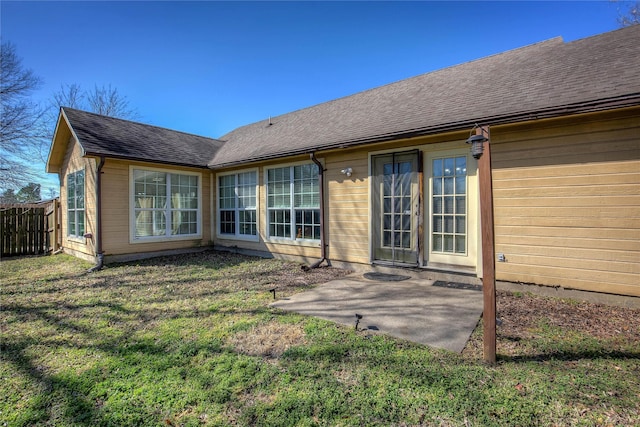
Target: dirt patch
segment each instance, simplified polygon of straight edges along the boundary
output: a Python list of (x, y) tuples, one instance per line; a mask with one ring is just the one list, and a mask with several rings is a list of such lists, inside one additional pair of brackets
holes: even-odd
[[(496, 329), (497, 352), (501, 355), (510, 356), (531, 356), (532, 349), (528, 346), (539, 334), (540, 329), (556, 329), (560, 335), (575, 332), (590, 336), (595, 339), (609, 341), (613, 343), (635, 343), (640, 345), (640, 310), (572, 300), (566, 300), (529, 294), (522, 294), (503, 291), (497, 291), (496, 299), (498, 325)], [(473, 357), (481, 356), (483, 347), (481, 326), (473, 334), (462, 354)]]
[(277, 281), (272, 281), (267, 285), (276, 290), (277, 295), (289, 295), (304, 290), (312, 285), (324, 283), (340, 278), (352, 273), (353, 271), (325, 266), (312, 269), (304, 269), (299, 267), (292, 263), (289, 267), (278, 272)]
[(275, 321), (258, 325), (246, 331), (239, 332), (227, 339), (227, 344), (233, 347), (238, 352), (246, 355), (273, 358), (277, 358), (288, 349), (293, 346), (305, 344), (305, 333), (303, 329), (300, 325), (292, 324), (284, 324)]

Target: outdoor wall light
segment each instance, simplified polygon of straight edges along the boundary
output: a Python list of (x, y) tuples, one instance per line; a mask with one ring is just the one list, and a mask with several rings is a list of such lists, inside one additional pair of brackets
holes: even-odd
[(353, 172), (352, 168), (351, 167), (347, 167), (347, 168), (341, 170), (341, 173), (346, 175), (347, 177), (351, 177)]
[(477, 134), (469, 137), (466, 141), (466, 143), (471, 144), (471, 151), (472, 155), (475, 159), (479, 159), (482, 156), (484, 147), (484, 142), (488, 141), (488, 138), (483, 134)]

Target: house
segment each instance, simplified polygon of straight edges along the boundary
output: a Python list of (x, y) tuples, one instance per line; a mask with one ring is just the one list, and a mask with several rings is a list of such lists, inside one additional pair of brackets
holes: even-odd
[(640, 297), (640, 25), (566, 43), (560, 37), (429, 73), (240, 127), (216, 140), (62, 107), (46, 170), (60, 174), (64, 251), (99, 263), (210, 246), (301, 260), (312, 265), (325, 261), (340, 265), (410, 267), (474, 278), (482, 276), (479, 223), (478, 165), (466, 142), (476, 125), (490, 126), (497, 280), (627, 295)]

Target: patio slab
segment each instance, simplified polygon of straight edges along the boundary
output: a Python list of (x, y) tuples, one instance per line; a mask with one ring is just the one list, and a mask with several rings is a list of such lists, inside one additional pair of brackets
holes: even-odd
[(429, 346), (446, 349), (460, 353), (464, 348), (479, 320), (483, 310), (483, 296), (481, 290), (435, 286), (433, 281), (414, 278), (399, 281), (373, 280), (365, 278), (360, 272), (349, 276), (320, 285), (312, 290), (293, 295), (288, 298), (277, 301), (270, 305), (281, 309), (321, 318), (354, 327), (357, 314), (362, 316), (357, 329), (379, 332)]

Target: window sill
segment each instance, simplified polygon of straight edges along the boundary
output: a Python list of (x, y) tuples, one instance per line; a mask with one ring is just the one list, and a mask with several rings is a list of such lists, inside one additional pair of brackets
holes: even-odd
[(133, 244), (156, 243), (170, 242), (183, 241), (193, 240), (192, 241), (198, 240), (202, 240), (202, 234), (198, 234), (196, 235), (185, 235), (168, 237), (166, 236), (154, 236), (144, 237), (130, 238), (129, 244)]
[(320, 240), (306, 239), (298, 239), (276, 238), (267, 238), (264, 243), (273, 244), (279, 244), (295, 246), (310, 247), (320, 247)]
[(68, 241), (81, 244), (87, 244), (87, 240), (85, 237), (81, 236), (73, 236), (69, 235), (66, 237)]
[(255, 242), (259, 242), (259, 237), (258, 235), (252, 236), (254, 235), (249, 235), (245, 236), (241, 235), (221, 234), (216, 234), (216, 238), (219, 240), (231, 240), (240, 241)]

